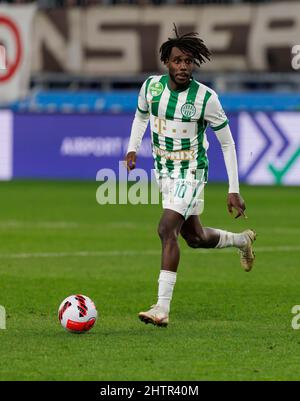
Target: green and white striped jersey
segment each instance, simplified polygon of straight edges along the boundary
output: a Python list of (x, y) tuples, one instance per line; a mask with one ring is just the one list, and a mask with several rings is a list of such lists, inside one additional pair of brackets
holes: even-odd
[(187, 170), (194, 170), (203, 169), (207, 176), (208, 165), (207, 152), (208, 144), (205, 132), (208, 125), (216, 131), (226, 126), (228, 122), (217, 95), (212, 89), (192, 79), (187, 89), (175, 91), (169, 87), (169, 75), (150, 76), (143, 84), (139, 94), (138, 103), (138, 109), (140, 113), (149, 114), (150, 120), (152, 143), (152, 151), (157, 173), (161, 176), (183, 177)]

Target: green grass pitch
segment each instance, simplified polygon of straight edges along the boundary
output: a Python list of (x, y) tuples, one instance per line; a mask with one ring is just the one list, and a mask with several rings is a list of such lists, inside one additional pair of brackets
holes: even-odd
[[(226, 210), (226, 185), (208, 185), (206, 189), (205, 210), (202, 219), (205, 225), (239, 232), (249, 227), (257, 230), (256, 263), (252, 272), (246, 274), (239, 265), (239, 258), (235, 249), (202, 251), (191, 249), (181, 240), (181, 258), (168, 328), (159, 328), (141, 323), (137, 317), (138, 312), (147, 308), (156, 301), (158, 276), (160, 267), (160, 243), (155, 230), (162, 210), (159, 205), (99, 206), (96, 202), (97, 183), (77, 182), (12, 182), (0, 184), (0, 304), (5, 307), (7, 315), (6, 330), (0, 330), (0, 380), (278, 380), (300, 380), (299, 352), (300, 348), (300, 331), (291, 329), (292, 307), (300, 303), (299, 188), (265, 187), (243, 186), (241, 192), (247, 203), (248, 220), (234, 220)], [(80, 336), (68, 333), (60, 326), (57, 316), (57, 309), (63, 298), (75, 293), (82, 293), (94, 299), (101, 317), (90, 332)]]

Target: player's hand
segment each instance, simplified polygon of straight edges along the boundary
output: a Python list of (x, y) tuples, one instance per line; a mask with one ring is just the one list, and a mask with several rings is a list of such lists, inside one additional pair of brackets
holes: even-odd
[(229, 193), (227, 197), (227, 205), (229, 213), (232, 214), (234, 208), (237, 212), (235, 218), (242, 216), (245, 218), (247, 218), (247, 216), (245, 214), (245, 210), (246, 208), (245, 203), (243, 199), (240, 195), (239, 193)]
[(136, 152), (128, 152), (125, 158), (125, 164), (128, 171), (129, 172), (135, 168), (136, 164)]

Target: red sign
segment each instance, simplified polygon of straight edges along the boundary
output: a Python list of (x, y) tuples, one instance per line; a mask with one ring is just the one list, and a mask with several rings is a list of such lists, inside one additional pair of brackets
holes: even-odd
[[(6, 16), (0, 16), (0, 26), (5, 26), (8, 31), (9, 31), (15, 45), (15, 55), (13, 60), (6, 59), (6, 68), (5, 73), (0, 75), (0, 83), (9, 80), (16, 72), (20, 64), (22, 56), (22, 51), (21, 38), (19, 30), (17, 26), (13, 20)], [(6, 53), (8, 57), (8, 52), (6, 52)]]

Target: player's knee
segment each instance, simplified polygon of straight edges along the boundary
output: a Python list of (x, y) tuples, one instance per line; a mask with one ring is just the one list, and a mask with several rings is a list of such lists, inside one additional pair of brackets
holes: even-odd
[(166, 223), (163, 222), (159, 224), (158, 229), (158, 234), (162, 242), (164, 242), (167, 240), (177, 240), (177, 236), (175, 230), (172, 228)]

